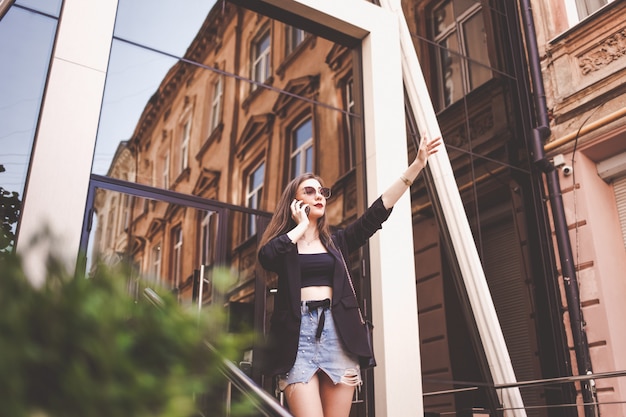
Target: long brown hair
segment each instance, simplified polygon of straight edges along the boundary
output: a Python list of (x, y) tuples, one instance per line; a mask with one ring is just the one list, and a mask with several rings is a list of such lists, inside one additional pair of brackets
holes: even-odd
[[(280, 198), (274, 213), (262, 237), (259, 245), (259, 249), (272, 239), (294, 228), (296, 224), (291, 215), (291, 211), (290, 206), (296, 195), (297, 190), (302, 182), (309, 179), (315, 179), (324, 187), (323, 180), (315, 174), (309, 173), (304, 173), (294, 179), (287, 185)], [(330, 243), (331, 238), (330, 229), (325, 214), (317, 220), (317, 225), (318, 233), (321, 241), (327, 248)]]

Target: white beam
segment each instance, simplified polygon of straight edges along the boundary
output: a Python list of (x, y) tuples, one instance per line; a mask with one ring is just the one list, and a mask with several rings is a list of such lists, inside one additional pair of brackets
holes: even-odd
[[(432, 175), (436, 192), (442, 207), (445, 224), (451, 238), (485, 352), (494, 382), (498, 384), (515, 383), (516, 379), (502, 331), (489, 290), (484, 273), (445, 147), (443, 145), (438, 153), (429, 159), (428, 169)], [(399, 0), (380, 0), (382, 7), (395, 13), (399, 21), (404, 82), (419, 130), (431, 138), (442, 136), (441, 132), (406, 21)], [(505, 409), (505, 416), (526, 416), (519, 388), (498, 389), (498, 394)]]
[(83, 218), (106, 74), (117, 5), (117, 0), (109, 0), (97, 2), (85, 2), (81, 0), (65, 0), (62, 11), (36, 138), (33, 149), (20, 226), (17, 250), (23, 257), (27, 274), (32, 281), (39, 284), (44, 278), (48, 248), (29, 248), (30, 242), (46, 225), (56, 238), (54, 252), (67, 263), (71, 271), (75, 265), (79, 247)]
[[(398, 416), (410, 414), (423, 415), (423, 391), (421, 381), (421, 369), (417, 301), (415, 286), (414, 254), (410, 194), (406, 193), (395, 205), (393, 213), (380, 231), (370, 241), (371, 300), (374, 324), (375, 348), (378, 364), (374, 371), (375, 395), (375, 411), (377, 416)], [(366, 166), (367, 190), (370, 201), (378, 197), (402, 172), (408, 164), (407, 144), (400, 48), (397, 19), (379, 14), (377, 20), (385, 26), (385, 31), (371, 35), (362, 42)]]

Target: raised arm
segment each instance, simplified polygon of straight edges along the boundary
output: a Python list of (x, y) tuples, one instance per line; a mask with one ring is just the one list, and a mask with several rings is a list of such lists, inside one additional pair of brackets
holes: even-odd
[(407, 168), (383, 193), (381, 197), (384, 206), (388, 209), (394, 206), (395, 204), (404, 193), (412, 184), (415, 179), (426, 165), (428, 160), (428, 157), (438, 151), (438, 147), (441, 143), (441, 138), (436, 138), (429, 141), (425, 136), (420, 142), (420, 143), (417, 155), (415, 159)]

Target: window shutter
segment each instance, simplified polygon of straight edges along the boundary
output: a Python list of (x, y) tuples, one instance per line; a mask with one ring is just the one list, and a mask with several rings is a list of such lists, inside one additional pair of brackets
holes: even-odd
[[(538, 366), (537, 362), (536, 341), (529, 298), (529, 289), (526, 282), (520, 248), (520, 242), (510, 218), (504, 221), (490, 225), (483, 229), (483, 252), (482, 256), (486, 277), (516, 376), (519, 381), (536, 379)], [(546, 403), (541, 399), (541, 388), (532, 387), (520, 390), (526, 406), (542, 406)]]
[(613, 183), (617, 206), (618, 213), (620, 221), (622, 234), (625, 248), (626, 248), (626, 175), (622, 176), (622, 177), (615, 179)]

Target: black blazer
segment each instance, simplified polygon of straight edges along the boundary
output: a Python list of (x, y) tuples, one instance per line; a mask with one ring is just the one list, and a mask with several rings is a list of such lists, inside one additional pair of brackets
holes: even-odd
[[(301, 316), (300, 303), (301, 278), (297, 247), (285, 233), (269, 241), (259, 251), (258, 258), (262, 266), (267, 270), (278, 273), (278, 287), (266, 348), (262, 357), (264, 372), (268, 375), (275, 375), (287, 372), (293, 367), (297, 353)], [(382, 228), (382, 224), (390, 215), (392, 209), (385, 209), (380, 196), (366, 211), (363, 215), (350, 224), (344, 229), (338, 230), (332, 234), (334, 246), (326, 247), (336, 260), (333, 276), (333, 293), (332, 308), (336, 329), (347, 351), (360, 357), (370, 356), (367, 337), (357, 309), (358, 305), (348, 281), (339, 249), (347, 261), (350, 252), (364, 245), (375, 232)]]

